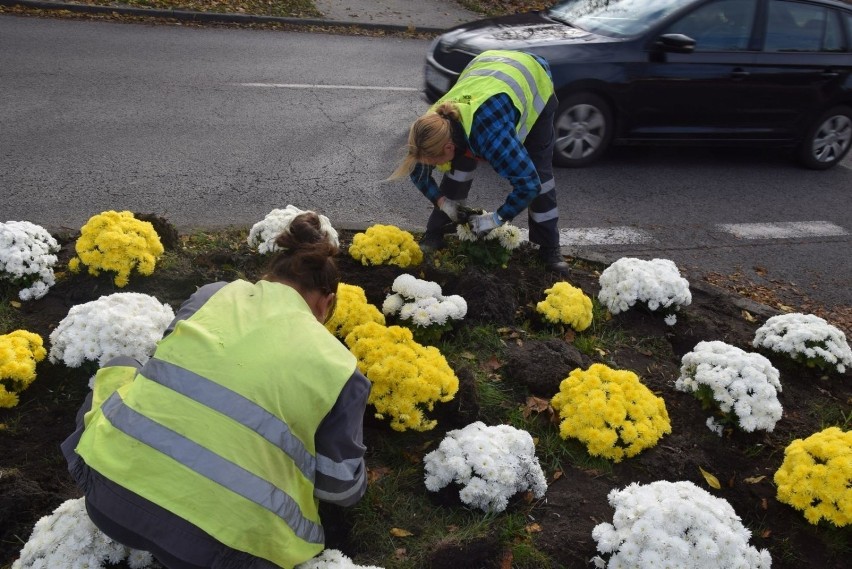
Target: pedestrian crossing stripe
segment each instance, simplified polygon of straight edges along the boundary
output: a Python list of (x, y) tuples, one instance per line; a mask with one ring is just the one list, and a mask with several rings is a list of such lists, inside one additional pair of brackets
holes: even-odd
[(716, 226), (721, 232), (729, 233), (741, 239), (773, 239), (844, 236), (850, 234), (845, 229), (835, 224), (825, 221), (805, 221), (801, 222), (742, 223), (738, 224), (720, 224)]
[[(605, 245), (624, 245), (648, 243), (654, 241), (650, 234), (644, 231), (625, 226), (610, 227), (572, 228), (563, 228), (559, 229), (560, 241), (560, 246), (582, 246)], [(523, 239), (528, 240), (528, 229), (521, 229)]]

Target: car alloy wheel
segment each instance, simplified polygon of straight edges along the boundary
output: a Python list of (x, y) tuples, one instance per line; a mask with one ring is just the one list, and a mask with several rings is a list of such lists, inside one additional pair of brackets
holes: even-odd
[(800, 158), (804, 166), (813, 169), (827, 169), (838, 163), (849, 151), (852, 144), (852, 109), (837, 106), (821, 116), (810, 131), (800, 147)]
[(568, 96), (560, 103), (555, 120), (555, 134), (554, 161), (558, 166), (569, 167), (579, 167), (587, 165), (600, 157), (609, 145), (612, 135), (612, 116), (609, 106), (603, 99), (591, 93), (579, 93)]

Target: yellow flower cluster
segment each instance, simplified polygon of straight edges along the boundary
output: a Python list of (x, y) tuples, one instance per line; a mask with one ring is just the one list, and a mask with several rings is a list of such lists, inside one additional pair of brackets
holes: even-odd
[(356, 327), (346, 338), (345, 342), (357, 359), (359, 369), (370, 380), (372, 387), (368, 403), (375, 405), (379, 420), (389, 415), (391, 428), (397, 431), (413, 430), (426, 431), (433, 429), (438, 421), (426, 419), (425, 412), (432, 411), (436, 402), (446, 402), (452, 400), (458, 389), (458, 378), (438, 349), (431, 346), (423, 346), (414, 341), (412, 333), (409, 329), (397, 326), (386, 327), (373, 321)]
[(18, 404), (17, 392), (22, 391), (28, 387), (36, 377), (36, 364), (44, 359), (47, 353), (40, 335), (24, 330), (16, 330), (10, 333), (0, 336), (0, 408), (11, 408)]
[(786, 448), (783, 463), (774, 476), (778, 500), (804, 512), (805, 518), (815, 526), (822, 518), (839, 527), (849, 525), (852, 520), (852, 431), (844, 431), (837, 427), (831, 427), (803, 439), (796, 439)]
[(356, 234), (353, 238), (353, 242), (349, 249), (349, 253), (352, 258), (358, 260), (364, 265), (395, 265), (403, 268), (418, 265), (423, 261), (423, 255), (421, 249), (414, 239), (412, 234), (393, 225), (373, 225), (364, 232)]
[(560, 392), (552, 398), (551, 403), (561, 417), (560, 436), (564, 439), (571, 437), (576, 438), (586, 444), (589, 453), (619, 462), (624, 458), (634, 456), (644, 449), (654, 446), (663, 435), (672, 431), (664, 400), (656, 396), (641, 382), (636, 374), (630, 371), (612, 369), (603, 364), (594, 364), (587, 370), (575, 369), (560, 383)]
[(81, 235), (74, 246), (77, 254), (69, 263), (69, 269), (77, 273), (83, 264), (87, 268), (90, 275), (97, 276), (102, 271), (115, 271), (114, 284), (120, 288), (128, 284), (131, 271), (135, 268), (142, 275), (150, 275), (153, 271), (157, 261), (164, 251), (159, 237), (151, 222), (137, 220), (130, 211), (105, 211), (90, 218), (81, 230)]
[(337, 293), (337, 303), (332, 317), (325, 325), (330, 332), (340, 339), (345, 339), (355, 327), (368, 322), (373, 322), (383, 325), (385, 324), (385, 317), (377, 307), (368, 302), (364, 289), (359, 286), (339, 283)]
[(547, 296), (544, 301), (537, 303), (536, 310), (543, 316), (545, 320), (553, 324), (565, 324), (577, 331), (582, 331), (589, 327), (592, 321), (592, 300), (580, 289), (564, 281), (555, 283), (552, 287), (544, 291)]

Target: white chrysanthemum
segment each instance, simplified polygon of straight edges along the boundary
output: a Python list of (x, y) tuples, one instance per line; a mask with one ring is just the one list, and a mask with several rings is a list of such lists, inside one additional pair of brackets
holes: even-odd
[[(499, 242), (500, 246), (509, 251), (517, 249), (523, 242), (523, 234), (519, 227), (506, 223), (501, 226), (497, 227), (486, 234), (481, 240), (487, 241), (495, 240)], [(456, 228), (456, 236), (460, 241), (473, 242), (479, 241), (480, 239), (470, 228), (468, 224), (459, 224)], [(491, 212), (483, 212), (486, 214)]]
[(18, 294), (19, 298), (24, 301), (42, 298), (55, 283), (53, 268), (57, 261), (56, 253), (61, 249), (58, 243), (47, 230), (40, 226), (26, 221), (10, 221), (0, 224), (0, 279), (22, 286)]
[(396, 315), (400, 320), (410, 322), (414, 325), (423, 328), (435, 325), (444, 326), (448, 321), (463, 319), (467, 312), (467, 303), (460, 295), (443, 296), (441, 287), (437, 283), (419, 279), (409, 274), (401, 274), (394, 281), (392, 287), (393, 293), (387, 296), (383, 304), (382, 310), (385, 315)]
[(442, 288), (435, 282), (418, 279), (412, 275), (406, 273), (397, 276), (392, 285), (392, 290), (409, 299), (438, 298), (442, 296)]
[(601, 287), (598, 298), (614, 315), (627, 310), (637, 302), (644, 302), (650, 310), (667, 309), (676, 310), (691, 303), (691, 294), (688, 281), (680, 275), (678, 268), (671, 260), (661, 259), (646, 260), (624, 257), (613, 263), (603, 271), (599, 279)]
[(96, 361), (100, 366), (116, 356), (129, 356), (144, 364), (153, 353), (157, 343), (174, 317), (173, 309), (150, 295), (127, 292), (102, 296), (97, 300), (73, 306), (67, 315), (51, 333), (49, 358), (52, 363), (62, 362), (69, 367), (79, 367), (85, 361)]
[(338, 550), (332, 549), (326, 549), (318, 556), (308, 561), (296, 566), (296, 569), (383, 569), (375, 565), (364, 566), (358, 565)]
[(740, 427), (749, 433), (757, 429), (771, 431), (782, 415), (782, 407), (776, 394), (783, 389), (779, 380), (780, 375), (768, 359), (758, 353), (748, 353), (736, 347), (720, 341), (700, 341), (690, 353), (683, 355), (680, 376), (675, 383), (676, 390), (695, 393), (703, 386), (710, 388), (721, 412), (735, 414)]
[(29, 539), (21, 551), (19, 557), (12, 565), (12, 569), (32, 569), (43, 568), (47, 569), (70, 568), (103, 569), (127, 559), (130, 569), (143, 569), (149, 567), (158, 567), (150, 553), (128, 548), (110, 539), (93, 524), (86, 513), (84, 498), (79, 498), (66, 501), (56, 508), (51, 515), (43, 517), (36, 523)]
[[(274, 209), (266, 215), (264, 219), (254, 224), (250, 230), (247, 240), (248, 246), (257, 248), (258, 252), (262, 254), (278, 251), (280, 249), (275, 243), (278, 236), (289, 229), (290, 224), (295, 217), (310, 210), (302, 210), (292, 205), (288, 205), (285, 209)], [(334, 246), (339, 247), (339, 241), (338, 234), (327, 217), (319, 213), (320, 230)]]
[(822, 318), (812, 314), (790, 313), (771, 317), (757, 330), (753, 343), (755, 347), (768, 349), (777, 352), (787, 354), (795, 359), (818, 359), (833, 367), (840, 373), (844, 373), (847, 366), (852, 366), (852, 351), (843, 332)]
[(396, 293), (387, 296), (382, 306), (382, 312), (386, 315), (393, 315), (397, 314), (405, 303), (405, 299), (400, 294)]
[[(771, 559), (768, 550), (759, 550), (748, 544), (751, 534), (726, 500), (714, 496), (690, 482), (659, 481), (644, 485), (634, 483), (621, 490), (612, 490), (607, 498), (615, 510), (612, 523), (602, 523), (594, 527), (592, 534), (601, 553), (610, 555), (607, 567), (676, 567), (680, 569), (713, 569), (732, 567), (747, 569), (770, 569)], [(598, 561), (597, 567), (605, 566)]]
[(431, 491), (437, 491), (454, 481), (462, 486), (459, 495), (462, 502), (489, 512), (499, 512), (505, 510), (511, 497), (520, 492), (531, 491), (536, 498), (542, 497), (547, 489), (547, 483), (536, 456), (533, 440), (528, 432), (507, 425), (487, 426), (481, 422), (475, 422), (462, 429), (448, 432), (438, 448), (424, 456), (425, 476), (425, 487)]

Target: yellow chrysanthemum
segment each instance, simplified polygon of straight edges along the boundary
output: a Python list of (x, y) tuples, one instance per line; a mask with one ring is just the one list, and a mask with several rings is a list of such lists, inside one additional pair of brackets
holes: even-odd
[(376, 407), (376, 418), (390, 417), (390, 427), (398, 431), (412, 430), (427, 431), (435, 427), (437, 421), (427, 419), (424, 412), (433, 410), (435, 402), (446, 402), (452, 400), (458, 389), (458, 379), (444, 357), (436, 347), (418, 345), (409, 329), (397, 326), (387, 327), (374, 321), (356, 326), (345, 338), (345, 342), (357, 359), (359, 369), (371, 382), (372, 388), (368, 402)]
[(562, 324), (567, 325), (578, 331), (582, 331), (590, 326), (593, 316), (591, 299), (580, 289), (566, 282), (556, 282), (551, 288), (545, 290), (546, 299), (536, 304), (536, 310), (543, 316), (545, 320), (553, 324)]
[(364, 232), (356, 234), (353, 238), (353, 242), (349, 249), (350, 256), (365, 265), (394, 265), (402, 268), (419, 265), (423, 259), (422, 251), (411, 233), (390, 225), (373, 225)]
[(0, 407), (12, 407), (18, 404), (17, 393), (27, 388), (36, 377), (36, 364), (44, 359), (47, 353), (40, 335), (23, 330), (17, 330), (8, 334), (0, 335)]
[(114, 282), (117, 287), (122, 288), (128, 284), (130, 275), (134, 269), (141, 275), (151, 275), (164, 250), (159, 237), (151, 222), (137, 220), (130, 211), (106, 211), (90, 218), (81, 229), (81, 234), (75, 245), (77, 256), (69, 261), (69, 269), (76, 273), (84, 264), (88, 269), (89, 274), (96, 276), (102, 271), (115, 272)]
[(385, 317), (377, 307), (368, 302), (364, 289), (358, 286), (340, 283), (337, 290), (337, 304), (333, 316), (325, 325), (330, 332), (340, 339), (345, 339), (354, 328), (368, 322), (374, 322), (383, 325), (385, 324)]
[(784, 461), (773, 477), (777, 488), (777, 500), (803, 511), (805, 518), (814, 525), (824, 519), (839, 527), (852, 523), (852, 431), (844, 431), (837, 427), (830, 427), (805, 439), (796, 439), (786, 448)]
[(603, 364), (594, 364), (587, 370), (575, 369), (560, 385), (560, 391), (551, 399), (551, 404), (560, 415), (560, 436), (565, 439), (576, 438), (585, 444), (590, 454), (607, 458), (620, 462), (623, 458), (634, 456), (645, 449), (654, 446), (663, 435), (671, 432), (671, 427), (664, 401), (642, 384), (635, 373), (622, 370), (614, 370)]

